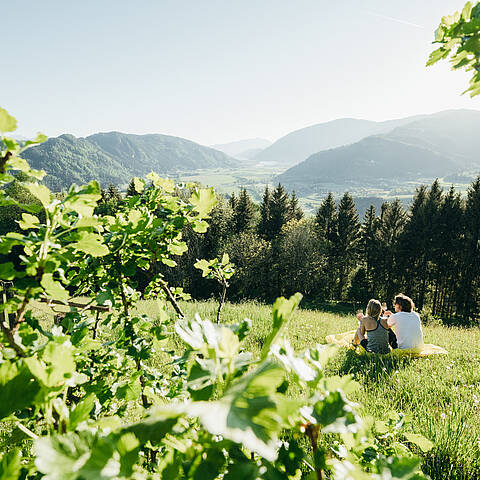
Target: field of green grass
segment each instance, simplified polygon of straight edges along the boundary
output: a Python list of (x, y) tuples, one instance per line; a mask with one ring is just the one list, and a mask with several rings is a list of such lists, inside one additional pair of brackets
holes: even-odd
[[(411, 418), (410, 428), (413, 432), (422, 434), (434, 442), (435, 446), (424, 458), (423, 469), (435, 480), (480, 480), (480, 329), (449, 328), (439, 325), (424, 325), (425, 342), (440, 345), (449, 351), (449, 356), (441, 355), (418, 359), (397, 359), (372, 355), (358, 355), (352, 350), (340, 349), (327, 368), (327, 373), (334, 375), (351, 375), (362, 385), (351, 399), (359, 403), (359, 413), (381, 420), (387, 420), (390, 412), (402, 412)], [(354, 314), (342, 314), (313, 310), (298, 310), (291, 319), (286, 333), (293, 346), (299, 351), (316, 343), (325, 343), (325, 335), (353, 329), (356, 325)], [(253, 302), (246, 302), (238, 304), (225, 304), (221, 320), (227, 324), (246, 317), (252, 320), (252, 333), (247, 339), (246, 348), (257, 355), (271, 327), (271, 307)], [(183, 302), (182, 307), (187, 316), (192, 316), (197, 312), (203, 317), (215, 321), (217, 304), (212, 301), (200, 302)], [(154, 317), (157, 307), (155, 302), (144, 301), (138, 304), (138, 311)], [(42, 305), (45, 321), (49, 318), (48, 308)], [(181, 340), (172, 345), (179, 351), (182, 347)]]

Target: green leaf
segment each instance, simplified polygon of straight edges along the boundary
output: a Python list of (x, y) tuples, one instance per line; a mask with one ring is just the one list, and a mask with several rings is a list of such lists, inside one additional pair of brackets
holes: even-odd
[(425, 453), (429, 451), (434, 447), (434, 443), (429, 440), (423, 436), (419, 434), (409, 433), (404, 433), (405, 438), (410, 442), (416, 445), (417, 446)]
[(301, 301), (302, 297), (301, 293), (296, 293), (288, 299), (281, 297), (276, 300), (273, 306), (273, 310), (272, 314), (273, 318), (273, 326), (272, 331), (266, 340), (261, 352), (261, 360), (265, 360), (267, 357), (270, 350), (270, 346), (274, 343), (279, 336), (287, 320)]
[(195, 209), (199, 214), (200, 218), (205, 218), (217, 203), (217, 199), (214, 192), (213, 187), (203, 189), (198, 189), (194, 191), (189, 200), (192, 205), (194, 205)]
[(39, 228), (40, 222), (40, 220), (34, 215), (33, 215), (26, 213), (22, 213), (22, 220), (18, 221), (19, 226), (24, 230), (26, 230), (34, 228)]
[(0, 420), (7, 417), (14, 412), (19, 411), (33, 404), (36, 396), (40, 389), (40, 385), (35, 380), (28, 368), (22, 361), (14, 363), (15, 362), (4, 361), (0, 366)]
[(40, 284), (44, 289), (47, 296), (55, 300), (64, 301), (62, 302), (67, 302), (69, 298), (69, 294), (67, 290), (63, 286), (61, 283), (53, 279), (53, 273), (47, 273), (42, 276)]
[(214, 435), (219, 435), (237, 443), (271, 461), (275, 460), (277, 456), (278, 435), (283, 425), (283, 419), (279, 412), (276, 390), (284, 378), (283, 370), (278, 366), (271, 363), (264, 363), (256, 369), (243, 376), (228, 389), (223, 397), (216, 401), (210, 402), (197, 402), (184, 406), (186, 415), (197, 417), (204, 428)]
[(67, 343), (60, 344), (53, 342), (49, 342), (44, 349), (40, 358), (30, 357), (24, 360), (29, 368), (31, 373), (45, 386), (49, 388), (56, 388), (65, 384), (71, 379), (76, 371), (76, 365), (73, 356), (73, 348), (71, 344)]
[(175, 261), (169, 258), (165, 257), (164, 256), (161, 260), (163, 264), (164, 264), (170, 267), (174, 267), (178, 264)]
[(449, 53), (449, 50), (447, 50), (442, 47), (438, 48), (440, 49), (435, 50), (431, 53), (427, 62), (426, 66), (430, 66), (434, 64), (443, 59), (447, 58)]
[(209, 225), (208, 224), (206, 221), (195, 219), (193, 223), (193, 230), (197, 233), (205, 233), (207, 230)]
[(83, 398), (81, 402), (76, 405), (70, 413), (69, 417), (69, 421), (68, 425), (69, 429), (73, 431), (78, 425), (89, 418), (90, 414), (94, 407), (96, 398), (94, 394), (90, 394)]
[(346, 433), (350, 432), (354, 433), (358, 431), (360, 427), (360, 420), (354, 412), (351, 403), (346, 399), (340, 390), (335, 392), (330, 392), (324, 396), (311, 407), (306, 407), (302, 408), (302, 413), (309, 422), (321, 424), (323, 433)]
[(17, 123), (16, 119), (12, 116), (8, 114), (8, 113), (5, 109), (1, 108), (0, 109), (0, 132), (4, 133), (7, 132), (12, 132), (16, 130), (17, 128)]
[(182, 411), (167, 405), (163, 407), (159, 407), (153, 410), (150, 416), (146, 419), (130, 425), (122, 429), (122, 432), (133, 432), (139, 441), (143, 444), (149, 441), (153, 444), (157, 444), (164, 438), (167, 433), (170, 433), (181, 415)]
[(29, 192), (39, 200), (42, 204), (45, 207), (49, 206), (51, 202), (51, 191), (44, 185), (36, 183), (24, 183), (23, 185), (27, 188)]
[(177, 255), (179, 256), (184, 254), (188, 249), (188, 247), (185, 242), (178, 242), (174, 243), (171, 243), (167, 244), (167, 251), (173, 255)]
[(16, 274), (15, 267), (14, 269), (14, 264), (11, 262), (7, 262), (3, 264), (0, 264), (0, 279), (3, 280), (9, 281), (14, 279)]
[(144, 180), (137, 177), (134, 177), (133, 180), (134, 187), (136, 192), (141, 193), (144, 191), (145, 186), (145, 182)]
[(18, 449), (14, 449), (0, 457), (0, 480), (16, 480), (20, 477), (20, 473), (22, 468), (22, 461), (21, 453)]
[(72, 246), (77, 249), (94, 257), (99, 257), (107, 255), (109, 251), (108, 247), (103, 243), (103, 237), (100, 235), (95, 233), (82, 231), (83, 232), (79, 232), (79, 238), (76, 243), (72, 243)]
[(172, 193), (175, 189), (175, 183), (170, 179), (166, 179), (161, 177), (157, 174), (154, 172), (152, 172), (147, 175), (146, 174), (146, 178), (150, 179), (155, 187), (163, 189), (166, 193)]
[(197, 260), (197, 261), (194, 265), (194, 267), (202, 271), (202, 277), (206, 277), (210, 274), (211, 270), (211, 264), (212, 262), (205, 259), (200, 259), (202, 260)]
[(463, 8), (461, 15), (463, 20), (468, 21), (470, 20), (473, 7), (473, 6), (471, 2), (467, 2)]

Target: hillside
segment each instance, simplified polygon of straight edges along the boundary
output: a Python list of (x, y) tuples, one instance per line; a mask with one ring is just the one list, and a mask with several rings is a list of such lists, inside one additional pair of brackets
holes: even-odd
[(44, 169), (47, 173), (45, 183), (55, 191), (67, 188), (73, 183), (81, 184), (95, 179), (103, 183), (125, 184), (134, 176), (142, 176), (153, 170), (160, 174), (171, 174), (181, 172), (190, 172), (200, 169), (232, 167), (235, 163), (234, 159), (219, 151), (195, 143), (186, 139), (158, 134), (139, 135), (111, 132), (95, 134), (85, 138), (80, 138), (67, 134), (52, 138), (43, 144), (28, 149), (23, 155), (35, 169)]
[(272, 162), (286, 166), (291, 166), (301, 162), (311, 155), (320, 151), (350, 144), (369, 136), (388, 132), (397, 127), (421, 117), (411, 117), (402, 119), (378, 122), (348, 118), (340, 119), (307, 127), (290, 133), (278, 140), (254, 157), (259, 162)]
[(310, 190), (313, 185), (329, 183), (338, 184), (354, 184), (364, 183), (368, 185), (374, 185), (384, 181), (394, 181), (403, 182), (444, 175), (455, 171), (456, 164), (449, 158), (435, 153), (427, 149), (404, 143), (380, 136), (371, 136), (351, 145), (321, 152), (313, 155), (300, 164), (292, 167), (275, 179), (300, 193)]
[(446, 176), (467, 169), (471, 170), (480, 167), (480, 137), (477, 132), (480, 131), (480, 111), (459, 110), (442, 112), (421, 118), (396, 128), (387, 134), (370, 136), (350, 145), (322, 151), (310, 156), (304, 161), (275, 178), (290, 188), (295, 188), (300, 194), (315, 191), (314, 185), (329, 184), (358, 184), (375, 185), (379, 180), (383, 182), (407, 182)]

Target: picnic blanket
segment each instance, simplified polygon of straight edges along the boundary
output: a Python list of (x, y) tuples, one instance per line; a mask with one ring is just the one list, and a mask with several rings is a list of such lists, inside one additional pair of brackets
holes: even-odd
[[(398, 356), (423, 357), (440, 354), (448, 354), (448, 351), (439, 346), (431, 344), (424, 344), (423, 348), (413, 349), (394, 349), (387, 355)], [(326, 342), (332, 344), (342, 347), (351, 348), (355, 348), (352, 343), (355, 335), (356, 330), (352, 330), (352, 331), (330, 335), (326, 336)], [(368, 353), (362, 346), (358, 345), (356, 348), (358, 353)]]

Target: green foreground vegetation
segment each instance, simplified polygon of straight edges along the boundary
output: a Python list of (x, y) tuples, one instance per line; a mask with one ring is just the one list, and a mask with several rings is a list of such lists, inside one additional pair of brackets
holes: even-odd
[[(478, 348), (480, 341), (480, 332), (478, 328), (467, 329), (428, 324), (424, 329), (425, 343), (432, 343), (447, 348), (449, 356), (440, 355), (419, 359), (394, 359), (373, 355), (358, 355), (352, 350), (340, 349), (327, 368), (328, 375), (352, 375), (362, 386), (350, 397), (361, 405), (360, 413), (362, 417), (372, 416), (376, 419), (386, 421), (391, 412), (404, 412), (409, 418), (411, 431), (422, 434), (434, 442), (435, 447), (425, 455), (423, 469), (434, 479), (467, 479), (472, 480), (480, 478), (480, 354)], [(300, 310), (294, 313), (286, 329), (287, 337), (296, 351), (311, 347), (318, 343), (325, 343), (325, 335), (356, 329), (358, 322), (353, 314), (336, 314), (314, 310)], [(227, 304), (222, 312), (223, 322), (234, 324), (245, 317), (252, 320), (252, 334), (244, 347), (258, 355), (271, 327), (271, 307), (253, 302)], [(212, 301), (202, 302), (184, 302), (182, 306), (187, 316), (193, 316), (197, 311), (202, 318), (215, 319), (217, 304)], [(141, 313), (151, 312), (155, 305), (151, 302), (141, 302), (138, 307)]]
[[(409, 421), (406, 429), (423, 435), (435, 443), (431, 452), (423, 454), (422, 469), (434, 480), (472, 480), (480, 478), (480, 357), (478, 350), (480, 331), (476, 328), (469, 329), (436, 325), (424, 325), (425, 342), (442, 346), (450, 352), (448, 356), (441, 355), (418, 359), (396, 359), (374, 355), (358, 355), (354, 351), (340, 348), (327, 366), (326, 375), (351, 375), (361, 385), (348, 398), (360, 404), (359, 413), (365, 419), (372, 417), (376, 420), (387, 421), (393, 412), (404, 413)], [(285, 334), (297, 352), (312, 347), (317, 343), (325, 343), (326, 335), (350, 330), (356, 327), (357, 321), (353, 313), (332, 313), (325, 311), (300, 309), (294, 312), (285, 330)], [(227, 303), (222, 312), (222, 322), (230, 325), (248, 317), (252, 322), (252, 329), (244, 347), (255, 355), (259, 355), (271, 328), (271, 307), (254, 301), (235, 304)], [(217, 303), (213, 301), (181, 302), (181, 306), (187, 317), (193, 317), (197, 312), (202, 319), (216, 320)], [(136, 314), (147, 314), (154, 317), (156, 311), (159, 319), (161, 314), (155, 301), (139, 301)], [(37, 304), (39, 316), (47, 324), (53, 323), (53, 313), (45, 304)], [(168, 357), (160, 355), (151, 360), (161, 369), (167, 368)], [(186, 347), (179, 339), (170, 345), (181, 355)], [(333, 446), (330, 438), (324, 441), (327, 446)]]

